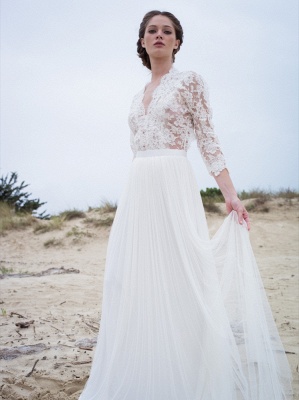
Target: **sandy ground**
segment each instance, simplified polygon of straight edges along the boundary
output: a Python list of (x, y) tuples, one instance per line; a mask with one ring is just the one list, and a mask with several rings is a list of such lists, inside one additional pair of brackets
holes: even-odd
[[(105, 257), (110, 228), (97, 228), (87, 225), (82, 218), (63, 223), (63, 229), (40, 234), (34, 233), (31, 227), (18, 231), (11, 231), (0, 238), (0, 267), (14, 270), (10, 273), (26, 273), (28, 277), (6, 277), (0, 280), (1, 291), (0, 300), (0, 323), (1, 331), (0, 354), (0, 389), (1, 399), (19, 400), (24, 399), (77, 399), (88, 377), (94, 349), (92, 341), (96, 336), (99, 325)], [(298, 356), (299, 352), (298, 269), (299, 250), (298, 245), (298, 232), (299, 212), (298, 201), (293, 201), (293, 205), (287, 204), (283, 199), (270, 202), (270, 213), (251, 213), (252, 229), (250, 235), (270, 304), (293, 372), (295, 399), (299, 400)], [(211, 234), (215, 232), (225, 217), (214, 214), (206, 214)], [(31, 275), (53, 268), (61, 268), (78, 270), (81, 272), (35, 276)], [(16, 323), (34, 320), (27, 328), (16, 327)], [(45, 248), (44, 243), (53, 238), (57, 241), (51, 246)]]

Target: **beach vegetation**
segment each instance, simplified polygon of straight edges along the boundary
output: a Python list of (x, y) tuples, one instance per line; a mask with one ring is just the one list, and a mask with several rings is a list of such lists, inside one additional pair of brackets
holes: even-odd
[(204, 190), (200, 190), (200, 192), (203, 202), (205, 202), (205, 200), (216, 203), (219, 203), (224, 202), (224, 198), (220, 189), (218, 188), (207, 188)]
[(90, 232), (79, 229), (77, 226), (76, 226), (71, 229), (71, 230), (67, 232), (66, 236), (69, 237), (74, 237), (75, 239), (79, 239), (83, 237), (92, 237), (92, 234)]
[(63, 245), (63, 241), (60, 239), (52, 238), (44, 242), (44, 246), (47, 248), (52, 247), (61, 247)]
[(5, 203), (10, 207), (17, 213), (21, 213), (34, 215), (38, 218), (45, 219), (49, 218), (45, 211), (38, 214), (37, 210), (46, 203), (39, 200), (41, 199), (31, 199), (32, 194), (26, 191), (26, 190), (29, 185), (24, 182), (18, 182), (18, 174), (15, 172), (10, 172), (12, 173), (0, 177), (0, 202)]
[(224, 202), (224, 198), (219, 188), (207, 188), (204, 190), (200, 190), (200, 193), (205, 211), (206, 212), (216, 213), (221, 214), (221, 210), (218, 204), (216, 203), (222, 203)]
[(36, 224), (34, 228), (34, 233), (39, 234), (45, 233), (48, 232), (55, 230), (61, 230), (63, 226), (64, 219), (62, 217), (58, 216), (53, 216), (47, 221), (41, 221)]
[(13, 273), (13, 268), (8, 268), (4, 266), (1, 266), (0, 269), (0, 274), (4, 275), (6, 274)]
[[(294, 201), (299, 201), (299, 192), (293, 189), (287, 188), (274, 191), (255, 188), (248, 191), (243, 190), (237, 194), (242, 201), (246, 200), (246, 207), (247, 211), (252, 212), (257, 212), (268, 213), (270, 210), (270, 202), (275, 199), (284, 199), (284, 202), (281, 202), (277, 205), (281, 207), (285, 205), (290, 206), (294, 205)], [(205, 210), (206, 212), (221, 213), (221, 208), (220, 210), (219, 203), (224, 203), (224, 198), (219, 188), (206, 188), (205, 190), (201, 190), (200, 192)]]
[(38, 234), (50, 232), (56, 230), (61, 230), (65, 221), (69, 221), (75, 219), (81, 218), (85, 218), (87, 216), (86, 215), (83, 211), (75, 209), (71, 209), (73, 210), (67, 210), (62, 212), (57, 215), (52, 215), (48, 221), (39, 221), (34, 228), (34, 233)]
[(104, 198), (101, 202), (100, 206), (93, 209), (93, 210), (102, 214), (113, 213), (115, 213), (117, 209), (117, 203), (115, 202), (109, 201), (105, 199)]
[(83, 221), (87, 224), (89, 224), (97, 228), (98, 227), (107, 227), (111, 226), (114, 220), (114, 215), (108, 215), (110, 214), (103, 216), (102, 216), (99, 218), (93, 217), (87, 218)]
[(60, 213), (59, 216), (60, 217), (65, 221), (67, 221), (75, 219), (85, 218), (86, 216), (85, 212), (82, 211), (77, 209), (70, 209), (72, 210), (67, 210)]
[(115, 214), (117, 210), (117, 203), (115, 202), (109, 201), (104, 199), (103, 201), (102, 199), (100, 206), (95, 208), (90, 207), (88, 211), (91, 213), (84, 221), (87, 224), (93, 225), (95, 227), (107, 227), (111, 226), (114, 220)]
[(279, 201), (278, 206), (281, 207), (285, 205), (289, 206), (293, 206), (295, 202), (299, 200), (299, 192), (293, 189), (288, 188), (275, 191), (268, 190), (268, 191), (257, 188), (247, 191), (243, 191), (237, 194), (241, 200), (250, 200), (246, 205), (247, 211), (252, 212), (259, 212), (266, 213), (270, 211), (271, 200), (280, 199), (285, 201), (283, 202)]
[(241, 200), (252, 199), (260, 198), (268, 200), (275, 198), (292, 199), (299, 199), (299, 193), (297, 190), (289, 188), (282, 188), (276, 191), (259, 189), (260, 188), (256, 188), (248, 191), (242, 190), (244, 191), (239, 192), (238, 195)]
[(246, 208), (248, 212), (259, 212), (268, 213), (270, 210), (269, 206), (267, 206), (267, 199), (263, 197), (258, 198), (254, 199), (246, 205)]
[(29, 213), (20, 212), (16, 212), (15, 209), (5, 202), (0, 202), (0, 234), (4, 235), (6, 231), (14, 229), (18, 230), (27, 228), (29, 226), (36, 224), (36, 218)]

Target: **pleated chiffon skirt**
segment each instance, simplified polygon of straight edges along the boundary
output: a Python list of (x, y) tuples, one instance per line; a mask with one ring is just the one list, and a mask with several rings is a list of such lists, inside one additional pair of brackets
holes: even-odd
[(252, 250), (245, 224), (239, 225), (234, 211), (230, 214), (212, 240), (210, 240), (204, 211), (197, 184), (185, 152), (178, 150), (155, 150), (138, 152), (132, 163), (129, 179), (120, 200), (110, 235), (106, 261), (101, 324), (90, 375), (79, 400), (283, 400), (292, 398), (291, 379), (289, 365), (272, 316)]

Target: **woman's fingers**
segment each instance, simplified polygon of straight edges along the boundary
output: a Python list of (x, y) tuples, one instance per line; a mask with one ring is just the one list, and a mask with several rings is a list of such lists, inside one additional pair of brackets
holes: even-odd
[(243, 220), (245, 220), (247, 227), (248, 230), (250, 230), (250, 222), (248, 213), (246, 209), (242, 206), (242, 208), (241, 208), (237, 211), (240, 224), (244, 223), (243, 222)]
[(242, 203), (239, 198), (237, 198), (231, 201), (226, 201), (226, 207), (228, 214), (233, 210), (237, 212), (238, 220), (241, 225), (243, 224), (243, 220), (245, 220), (247, 227), (248, 230), (250, 230), (250, 223), (249, 216), (247, 211)]

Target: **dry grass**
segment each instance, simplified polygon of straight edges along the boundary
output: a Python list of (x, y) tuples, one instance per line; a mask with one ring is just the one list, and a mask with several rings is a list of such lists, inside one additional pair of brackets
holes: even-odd
[(257, 188), (250, 191), (243, 191), (238, 194), (241, 200), (252, 200), (246, 205), (246, 209), (250, 212), (257, 212), (268, 213), (271, 208), (271, 202), (275, 199), (282, 199), (284, 203), (279, 203), (279, 206), (285, 206), (292, 207), (299, 199), (299, 195), (298, 191), (289, 188), (285, 189), (281, 189), (277, 191), (268, 191), (262, 190)]
[(95, 208), (94, 211), (99, 212), (102, 214), (113, 213), (115, 213), (117, 209), (117, 203), (115, 202), (111, 202), (107, 200), (102, 200), (100, 207)]
[(92, 218), (87, 218), (83, 221), (87, 224), (89, 224), (97, 228), (100, 227), (111, 226), (114, 220), (114, 215), (107, 214), (109, 215), (104, 215), (99, 218), (91, 217)]
[(249, 203), (247, 204), (246, 208), (248, 212), (262, 212), (267, 213), (270, 211), (270, 207), (268, 206), (267, 205), (267, 199), (264, 197), (260, 197), (262, 198), (257, 198), (253, 200)]
[(68, 210), (64, 211), (58, 215), (63, 219), (61, 220), (67, 221), (75, 219), (85, 218), (86, 216), (86, 215), (83, 211), (75, 209), (71, 209), (73, 210)]
[(63, 241), (60, 239), (59, 239), (54, 238), (50, 239), (44, 242), (44, 246), (47, 248), (52, 247), (59, 247), (63, 246)]
[(20, 230), (18, 229), (24, 229), (35, 224), (37, 219), (30, 214), (22, 213), (16, 213), (13, 208), (12, 208), (7, 204), (1, 201), (0, 206), (0, 234), (5, 234), (5, 230), (6, 231), (14, 229)]
[(34, 233), (39, 234), (49, 232), (56, 230), (61, 230), (65, 221), (67, 221), (80, 218), (85, 218), (86, 214), (82, 211), (75, 209), (71, 210), (67, 210), (63, 212), (58, 215), (52, 216), (49, 220), (45, 220), (38, 222), (34, 229)]
[(80, 229), (76, 226), (71, 229), (71, 230), (66, 233), (66, 237), (72, 237), (74, 242), (78, 242), (79, 241), (83, 238), (85, 237), (89, 237), (89, 238), (93, 236), (92, 233)]
[(293, 189), (288, 188), (286, 189), (281, 189), (274, 193), (276, 198), (293, 199), (299, 199), (299, 192)]
[(220, 208), (213, 199), (203, 199), (203, 205), (206, 213), (207, 212), (216, 213), (221, 214), (222, 213)]
[(62, 217), (58, 216), (54, 216), (49, 220), (45, 221), (41, 221), (37, 223), (37, 224), (34, 228), (34, 233), (39, 234), (45, 233), (48, 232), (55, 230), (61, 230), (63, 225), (64, 220)]
[(256, 198), (262, 199), (266, 201), (271, 199), (272, 196), (273, 198), (273, 193), (271, 192), (260, 189), (256, 188), (258, 189), (253, 189), (249, 191), (243, 191), (237, 194), (241, 200), (254, 199), (258, 199)]
[(13, 268), (8, 268), (4, 266), (1, 266), (0, 269), (0, 273), (1, 275), (5, 275), (8, 274), (13, 273)]
[(275, 198), (277, 198), (294, 199), (299, 198), (299, 192), (293, 189), (288, 188), (284, 189), (283, 188), (276, 191), (274, 191), (268, 190), (268, 191), (257, 188), (256, 188), (249, 191), (243, 191), (239, 193), (238, 194), (238, 195), (241, 200), (250, 199), (256, 199), (256, 198), (268, 200)]
[[(94, 213), (90, 216), (84, 220), (85, 223), (93, 226), (97, 228), (98, 227), (107, 227), (111, 226), (114, 220), (115, 215), (117, 208), (117, 204), (116, 202), (112, 202), (105, 200), (103, 200), (100, 207), (94, 208), (90, 208), (89, 211)], [(94, 214), (96, 213), (97, 215)]]

